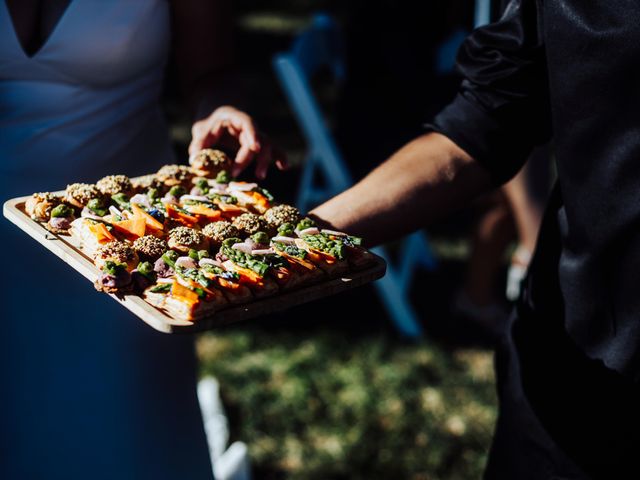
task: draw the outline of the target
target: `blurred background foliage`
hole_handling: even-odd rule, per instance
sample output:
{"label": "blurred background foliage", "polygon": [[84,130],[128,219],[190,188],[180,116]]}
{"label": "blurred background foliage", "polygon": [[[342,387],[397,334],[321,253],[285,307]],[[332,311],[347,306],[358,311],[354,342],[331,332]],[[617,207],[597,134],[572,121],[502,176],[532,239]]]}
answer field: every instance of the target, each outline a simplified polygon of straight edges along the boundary
{"label": "blurred background foliage", "polygon": [[[228,328],[202,335],[197,342],[202,374],[219,378],[233,438],[248,443],[256,479],[472,479],[481,477],[495,421],[496,407],[491,349],[477,346],[476,337],[447,318],[451,293],[459,283],[468,251],[466,236],[468,215],[430,228],[434,246],[442,265],[438,273],[420,277],[414,294],[424,315],[427,338],[414,344],[398,339],[371,287]],[[266,184],[281,201],[292,201],[305,145],[270,67],[273,55],[288,49],[295,35],[307,26],[314,12],[330,12],[344,28],[349,56],[349,80],[340,90],[324,85],[317,92],[330,124],[357,178],[420,130],[420,124],[447,102],[455,90],[456,77],[435,77],[431,69],[434,46],[456,27],[469,28],[473,3],[466,0],[399,1],[237,0],[235,5],[237,75],[248,94],[245,107],[272,138],[287,151],[293,170],[269,176]],[[177,153],[184,159],[190,136],[190,122],[170,84],[165,101]]]}

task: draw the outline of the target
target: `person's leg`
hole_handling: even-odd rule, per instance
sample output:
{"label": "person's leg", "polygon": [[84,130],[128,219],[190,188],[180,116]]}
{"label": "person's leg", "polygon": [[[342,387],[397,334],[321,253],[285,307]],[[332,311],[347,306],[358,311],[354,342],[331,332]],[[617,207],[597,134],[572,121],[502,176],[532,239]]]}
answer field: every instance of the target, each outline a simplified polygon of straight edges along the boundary
{"label": "person's leg", "polygon": [[508,245],[513,241],[514,235],[513,224],[509,208],[503,195],[497,192],[493,204],[485,214],[480,219],[474,233],[472,250],[464,285],[464,290],[471,302],[480,307],[495,302],[495,286],[502,264],[503,255]]}
{"label": "person's leg", "polygon": [[517,230],[518,245],[512,256],[507,277],[506,294],[507,300],[514,301],[519,297],[521,283],[526,274],[536,243],[542,217],[542,209],[539,202],[535,199],[530,190],[531,162],[536,160],[538,164],[544,159],[530,159],[512,180],[503,186],[502,189],[507,199]]}
{"label": "person's leg", "polygon": [[463,285],[455,295],[451,313],[457,317],[465,320],[469,320],[481,328],[483,334],[489,334],[492,339],[497,336],[503,331],[507,314],[505,302],[496,295],[496,285],[499,280],[503,263],[504,253],[509,244],[513,241],[515,234],[511,214],[503,194],[498,190],[494,195],[481,200],[483,211],[474,232],[470,256]]}
{"label": "person's leg", "polygon": [[523,247],[530,254],[534,251],[542,217],[542,210],[538,204],[529,194],[527,183],[528,164],[526,164],[514,178],[503,186],[502,189],[508,201],[516,225],[519,246]]}

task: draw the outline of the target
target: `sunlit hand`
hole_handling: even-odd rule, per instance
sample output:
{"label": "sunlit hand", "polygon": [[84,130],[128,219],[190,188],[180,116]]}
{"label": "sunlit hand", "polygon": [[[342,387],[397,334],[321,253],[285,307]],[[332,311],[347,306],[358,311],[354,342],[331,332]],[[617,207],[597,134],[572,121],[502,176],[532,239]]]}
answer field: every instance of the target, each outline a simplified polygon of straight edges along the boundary
{"label": "sunlit hand", "polygon": [[271,143],[267,137],[259,132],[251,117],[245,113],[231,106],[223,106],[216,109],[211,115],[193,124],[192,131],[192,140],[189,147],[189,154],[193,155],[202,149],[217,145],[237,150],[232,176],[238,176],[253,160],[256,164],[255,173],[259,179],[264,179],[271,162],[275,162],[278,169],[283,170],[287,168],[285,155]]}

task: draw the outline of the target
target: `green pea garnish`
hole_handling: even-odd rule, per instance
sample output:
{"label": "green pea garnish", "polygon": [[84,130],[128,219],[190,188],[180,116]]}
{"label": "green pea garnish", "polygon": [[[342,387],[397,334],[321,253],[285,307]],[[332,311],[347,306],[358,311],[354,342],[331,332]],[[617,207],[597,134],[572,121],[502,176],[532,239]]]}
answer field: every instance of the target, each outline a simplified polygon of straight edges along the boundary
{"label": "green pea garnish", "polygon": [[177,185],[172,187],[169,191],[169,194],[175,197],[179,197],[185,194],[186,194],[186,189],[181,186]]}
{"label": "green pea garnish", "polygon": [[130,210],[129,198],[126,194],[122,193],[118,193],[111,196],[111,200],[121,209],[125,209]]}
{"label": "green pea garnish", "polygon": [[294,235],[294,225],[290,223],[286,222],[279,226],[277,231],[280,236],[288,236],[290,237]]}
{"label": "green pea garnish", "polygon": [[107,213],[107,209],[104,208],[104,202],[100,199],[94,198],[89,201],[87,205],[87,208],[97,215],[100,216],[105,216]]}
{"label": "green pea garnish", "polygon": [[232,179],[228,171],[224,170],[221,170],[217,175],[215,179],[216,183],[227,183],[231,182]]}
{"label": "green pea garnish", "polygon": [[268,244],[269,242],[269,237],[265,232],[259,231],[252,235],[251,234],[251,239],[255,242],[259,244]]}
{"label": "green pea garnish", "polygon": [[73,210],[68,206],[64,204],[61,204],[52,209],[51,213],[51,217],[54,218],[62,217],[62,218],[71,216],[73,214]]}
{"label": "green pea garnish", "polygon": [[207,180],[202,178],[197,180],[195,184],[197,188],[201,189],[202,194],[206,194],[209,190],[209,186]]}
{"label": "green pea garnish", "polygon": [[137,269],[138,272],[146,276],[151,274],[154,272],[154,268],[152,264],[150,262],[146,261],[138,264]]}
{"label": "green pea garnish", "polygon": [[117,263],[109,260],[105,262],[102,270],[106,273],[112,275],[117,275],[119,271],[126,270],[126,265]]}
{"label": "green pea garnish", "polygon": [[299,231],[314,227],[316,226],[315,222],[309,218],[307,217],[298,222],[298,223],[296,227]]}

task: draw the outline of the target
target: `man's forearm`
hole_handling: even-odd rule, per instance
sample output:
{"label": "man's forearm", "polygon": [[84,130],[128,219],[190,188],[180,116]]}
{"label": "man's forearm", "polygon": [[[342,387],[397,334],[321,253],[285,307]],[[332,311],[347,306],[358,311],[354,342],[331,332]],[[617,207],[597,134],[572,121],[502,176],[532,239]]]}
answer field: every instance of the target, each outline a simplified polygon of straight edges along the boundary
{"label": "man's forearm", "polygon": [[490,176],[478,163],[445,136],[435,133],[430,133],[419,137],[406,145],[356,185],[316,208],[309,214],[337,229],[363,236],[369,244],[382,243],[417,229],[463,205],[470,199],[491,188]]}

